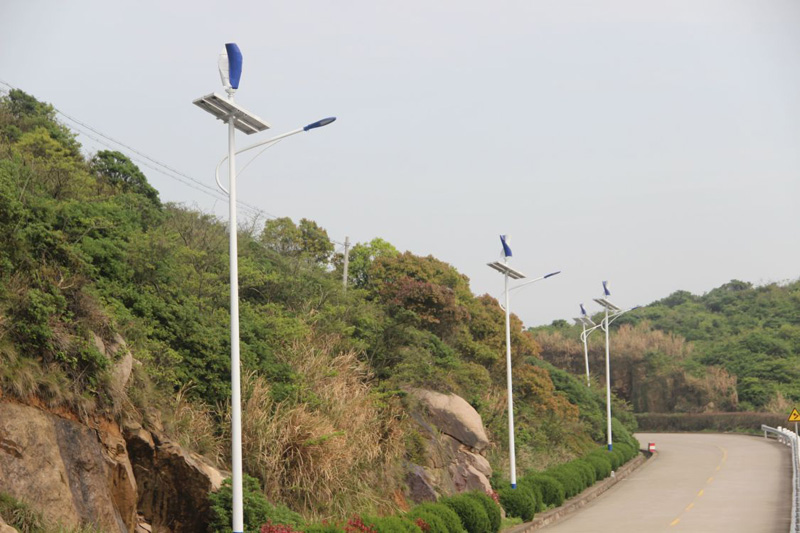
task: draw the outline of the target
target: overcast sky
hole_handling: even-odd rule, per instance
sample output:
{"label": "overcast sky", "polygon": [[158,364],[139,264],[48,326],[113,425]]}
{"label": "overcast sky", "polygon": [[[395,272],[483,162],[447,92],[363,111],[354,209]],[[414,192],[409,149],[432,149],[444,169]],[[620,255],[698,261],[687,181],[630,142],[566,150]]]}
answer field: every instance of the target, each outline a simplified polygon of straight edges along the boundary
{"label": "overcast sky", "polygon": [[[165,201],[181,202],[227,219],[227,204],[187,178],[214,187],[213,169],[227,149],[227,128],[191,103],[195,98],[221,89],[216,63],[225,42],[237,42],[245,58],[237,103],[272,123],[274,135],[332,114],[339,120],[326,128],[286,140],[265,152],[239,177],[239,197],[270,215],[317,220],[335,241],[365,242],[380,236],[400,249],[445,260],[470,278],[474,293],[502,293],[502,277],[485,264],[501,257],[499,234],[509,234],[514,267],[532,277],[560,269],[563,274],[513,293],[511,307],[529,326],[577,316],[578,304],[601,295],[601,280],[610,280],[614,302],[622,306],[650,303],[680,289],[701,294],[734,278],[759,284],[797,279],[800,256],[800,4],[797,0],[543,1],[286,1],[235,2],[3,0],[0,4],[0,80],[48,102],[83,125],[61,118],[69,126],[94,136],[79,136],[88,153],[112,147],[134,158]],[[240,147],[269,137],[269,132],[236,139]],[[180,172],[183,183],[144,156]],[[138,155],[105,139],[103,135],[139,151]]]}

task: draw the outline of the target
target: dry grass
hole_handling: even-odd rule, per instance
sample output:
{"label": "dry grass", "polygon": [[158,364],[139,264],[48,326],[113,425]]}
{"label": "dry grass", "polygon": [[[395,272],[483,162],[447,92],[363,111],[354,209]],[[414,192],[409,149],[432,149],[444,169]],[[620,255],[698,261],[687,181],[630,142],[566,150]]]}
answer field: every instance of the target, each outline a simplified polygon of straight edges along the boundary
{"label": "dry grass", "polygon": [[274,402],[266,379],[250,373],[243,377],[243,457],[245,471],[262,479],[268,499],[283,502],[308,517],[318,519],[342,519],[355,512],[387,511],[395,507],[392,497],[400,457],[404,451],[399,406],[379,404],[369,385],[369,375],[354,353],[334,354],[335,338],[297,343],[283,355],[303,379],[307,388],[303,394],[303,402]]}
{"label": "dry grass", "polygon": [[219,466],[222,460],[225,443],[217,430],[218,425],[214,417],[215,410],[200,402],[189,400],[189,394],[194,386],[190,383],[183,386],[175,395],[174,402],[170,408],[162,410],[165,428],[169,434],[179,442],[183,447],[201,454]]}

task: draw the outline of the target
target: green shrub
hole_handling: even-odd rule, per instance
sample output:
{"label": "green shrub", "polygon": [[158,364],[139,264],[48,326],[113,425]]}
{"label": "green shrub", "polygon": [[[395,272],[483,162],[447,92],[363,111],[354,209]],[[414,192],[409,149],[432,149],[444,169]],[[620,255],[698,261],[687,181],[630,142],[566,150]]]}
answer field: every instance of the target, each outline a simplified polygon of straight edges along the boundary
{"label": "green shrub", "polygon": [[482,504],[474,498],[461,494],[452,497],[441,499],[440,502],[449,507],[457,514],[465,530],[469,533],[486,533],[490,531],[491,525],[490,520]]}
{"label": "green shrub", "polygon": [[502,506],[508,516],[521,518],[525,522],[532,520],[537,508],[537,502],[533,491],[525,484],[520,483],[517,488],[503,487],[497,492]]}
{"label": "green shrub", "polygon": [[625,458],[622,452],[620,451],[615,447],[611,452],[610,450],[610,455],[614,456],[617,464],[617,466],[613,469],[616,470],[625,463]]}
{"label": "green shrub", "polygon": [[541,492],[541,500],[544,505],[551,505],[557,507],[562,505],[566,496],[566,492],[563,483],[554,477],[543,473],[534,473],[522,477],[525,483],[539,488]]}
{"label": "green shrub", "polygon": [[591,486],[595,483],[597,479],[595,470],[590,464],[580,458],[569,463],[571,465],[579,471],[582,477],[584,484],[584,488],[587,488]]}
{"label": "green shrub", "polygon": [[596,477],[597,480],[601,480],[606,478],[611,474],[612,467],[610,459],[598,454],[589,454],[583,459],[595,469]]}
{"label": "green shrub", "polygon": [[364,523],[372,527],[378,533],[423,533],[418,525],[404,517],[394,516],[387,516],[385,517],[380,517],[364,518]]}
{"label": "green shrub", "polygon": [[603,457],[609,460],[611,464],[613,470],[617,470],[620,465],[620,459],[619,455],[609,451],[606,449],[600,449],[592,453],[598,456]]}
{"label": "green shrub", "polygon": [[491,529],[489,533],[495,533],[499,532],[502,519],[502,515],[500,507],[494,500],[494,499],[482,491],[473,491],[465,493],[465,495],[473,498],[480,502],[486,512],[490,522]]}
{"label": "green shrub", "polygon": [[623,464],[631,460],[635,455],[633,447],[628,444],[623,442],[624,443],[615,444],[614,449],[618,451],[622,454]]}
{"label": "green shrub", "polygon": [[533,480],[529,477],[524,476],[518,479],[518,486],[524,486],[533,492],[536,502],[536,508],[535,512],[540,512],[544,510],[546,505],[543,499],[543,494],[542,489],[540,485],[532,481]]}
{"label": "green shrub", "polygon": [[464,528],[458,514],[453,509],[441,502],[437,503],[423,503],[413,508],[411,512],[421,512],[433,514],[439,518],[444,523],[448,533],[464,533]]}
{"label": "green shrub", "polygon": [[548,469],[545,473],[552,476],[563,484],[565,491],[565,495],[568,499],[580,493],[585,488],[581,474],[573,467],[566,464],[562,464]]}
{"label": "green shrub", "polygon": [[445,521],[436,514],[428,510],[421,510],[417,507],[408,512],[405,516],[413,522],[420,520],[424,521],[428,525],[427,533],[451,533]]}
{"label": "green shrub", "polygon": [[[273,524],[283,524],[298,527],[304,522],[301,516],[282,505],[275,506],[268,502],[261,490],[257,479],[245,474],[243,478],[243,498],[244,522],[245,530],[251,530],[258,531],[262,524],[269,522]],[[209,500],[211,504],[211,518],[209,526],[209,530],[213,532],[229,532],[231,527],[232,521],[231,507],[232,503],[232,492],[231,479],[227,478],[220,489],[216,492],[209,493]]]}

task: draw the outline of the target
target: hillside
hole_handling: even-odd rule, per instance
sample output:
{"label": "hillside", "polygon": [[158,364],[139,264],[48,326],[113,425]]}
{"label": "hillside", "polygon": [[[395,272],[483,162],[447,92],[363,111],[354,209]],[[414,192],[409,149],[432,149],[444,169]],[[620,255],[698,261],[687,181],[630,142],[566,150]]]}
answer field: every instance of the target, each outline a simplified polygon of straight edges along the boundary
{"label": "hillside", "polygon": [[[621,317],[611,325],[612,369],[615,391],[631,403],[637,412],[654,412],[721,410],[731,411],[766,410],[787,414],[800,397],[800,281],[758,286],[734,280],[699,296],[681,291]],[[543,358],[578,374],[583,370],[583,347],[579,339],[581,329],[561,321],[550,326],[531,330],[542,347]],[[598,331],[590,340],[590,359],[593,368],[600,368],[604,360],[604,348]],[[599,323],[600,314],[593,317]]]}
{"label": "hillside", "polygon": [[[57,121],[53,108],[16,89],[0,99],[0,379],[3,400],[38,406],[58,415],[84,421],[106,419],[165,433],[224,468],[228,461],[229,340],[227,227],[215,217],[174,204],[164,204],[138,167],[122,153],[106,150],[85,157],[74,135]],[[239,230],[240,305],[244,403],[244,457],[246,473],[256,477],[265,496],[309,517],[342,518],[357,512],[387,512],[405,505],[405,474],[419,452],[420,435],[414,417],[417,406],[406,392],[414,387],[459,394],[480,413],[492,443],[486,454],[496,472],[507,472],[504,316],[495,298],[473,295],[467,278],[445,262],[400,251],[379,238],[355,246],[350,255],[349,290],[342,291],[341,262],[325,230],[314,221],[282,218]],[[514,315],[512,333],[515,381],[518,469],[540,468],[578,456],[603,437],[603,396],[539,359],[540,348]],[[111,371],[118,362],[101,347],[125,343],[135,357],[130,385],[117,387]],[[632,418],[621,403],[614,412],[631,428]]]}

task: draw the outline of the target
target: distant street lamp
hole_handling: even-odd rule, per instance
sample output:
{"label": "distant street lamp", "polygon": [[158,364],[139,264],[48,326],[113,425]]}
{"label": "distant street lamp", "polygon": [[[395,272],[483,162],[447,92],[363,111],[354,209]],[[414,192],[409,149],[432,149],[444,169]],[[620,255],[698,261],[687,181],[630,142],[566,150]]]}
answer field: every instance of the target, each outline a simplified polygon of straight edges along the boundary
{"label": "distant street lamp", "polygon": [[580,304],[581,316],[573,319],[576,323],[582,325],[583,329],[581,337],[584,346],[585,362],[585,366],[587,383],[587,387],[590,387],[590,375],[588,353],[588,336],[600,326],[594,323],[588,315],[582,303]]}
{"label": "distant street lamp", "polygon": [[560,273],[560,271],[547,274],[509,289],[509,278],[516,280],[525,278],[525,275],[508,265],[508,258],[512,256],[512,252],[506,241],[506,235],[499,236],[503,247],[504,257],[503,262],[497,261],[487,264],[493,269],[504,275],[504,305],[501,305],[505,312],[506,363],[507,367],[508,426],[509,430],[510,483],[512,490],[516,488],[515,440],[514,433],[514,426],[512,380],[510,322],[509,293],[511,291],[541,280],[546,279]]}
{"label": "distant street lamp", "polygon": [[[328,118],[244,149],[239,152],[235,151],[235,130],[238,129],[248,135],[266,130],[271,125],[234,103],[234,94],[238,88],[242,70],[242,55],[236,43],[226,43],[226,53],[220,56],[219,65],[220,74],[228,97],[215,93],[196,99],[193,103],[228,124],[228,155],[217,167],[217,183],[229,196],[230,307],[231,363],[231,418],[232,498],[232,528],[234,533],[243,533],[242,441],[241,408],[240,347],[239,324],[237,218],[236,215],[236,182],[235,155],[242,152],[286,137],[298,133],[326,125],[333,122],[336,118]],[[219,183],[218,169],[226,158],[229,164],[229,191]]]}
{"label": "distant street lamp", "polygon": [[607,445],[610,452],[613,448],[611,414],[610,364],[609,339],[609,330],[610,320],[614,320],[623,314],[638,308],[639,306],[623,310],[612,303],[606,298],[611,295],[608,285],[608,281],[603,281],[604,296],[593,300],[605,308],[605,316],[600,326],[605,332],[605,345],[606,353],[605,366],[606,370],[607,430]]}

